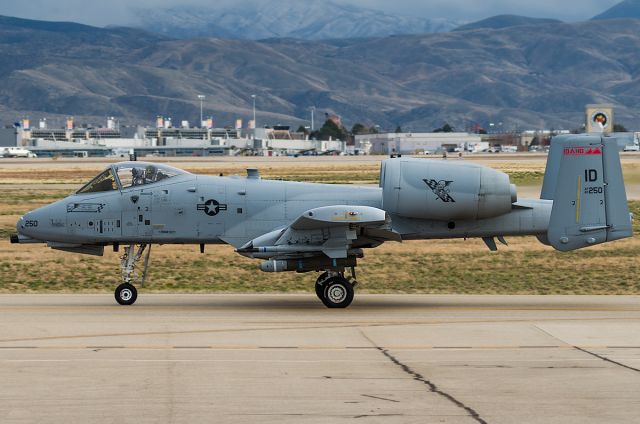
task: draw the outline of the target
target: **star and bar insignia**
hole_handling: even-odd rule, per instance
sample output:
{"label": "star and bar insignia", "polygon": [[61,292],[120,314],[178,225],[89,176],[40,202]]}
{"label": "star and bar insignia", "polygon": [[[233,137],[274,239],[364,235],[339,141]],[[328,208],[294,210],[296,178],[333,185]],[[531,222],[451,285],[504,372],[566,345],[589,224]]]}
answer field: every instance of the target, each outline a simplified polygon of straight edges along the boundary
{"label": "star and bar insignia", "polygon": [[221,211],[227,211],[227,204],[221,204],[217,201],[213,199],[209,199],[203,204],[197,204],[197,211],[204,211],[206,215],[211,216],[215,216]]}

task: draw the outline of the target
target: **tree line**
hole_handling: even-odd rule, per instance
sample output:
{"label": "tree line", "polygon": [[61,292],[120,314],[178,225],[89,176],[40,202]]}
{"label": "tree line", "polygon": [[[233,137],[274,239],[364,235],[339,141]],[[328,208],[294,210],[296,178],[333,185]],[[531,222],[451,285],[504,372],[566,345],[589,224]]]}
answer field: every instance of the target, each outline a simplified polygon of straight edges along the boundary
{"label": "tree line", "polygon": [[[339,125],[335,120],[328,118],[319,130],[310,131],[308,127],[302,126],[298,128],[297,132],[302,133],[309,136],[309,138],[319,140],[351,140],[357,135],[376,134],[380,133],[380,127],[376,125],[371,126],[367,126],[361,123],[355,123],[350,130],[343,125]],[[439,133],[446,133],[455,132],[455,128],[446,122],[442,127],[434,129],[432,132]],[[396,133],[404,133],[400,125],[399,124],[394,131]]]}

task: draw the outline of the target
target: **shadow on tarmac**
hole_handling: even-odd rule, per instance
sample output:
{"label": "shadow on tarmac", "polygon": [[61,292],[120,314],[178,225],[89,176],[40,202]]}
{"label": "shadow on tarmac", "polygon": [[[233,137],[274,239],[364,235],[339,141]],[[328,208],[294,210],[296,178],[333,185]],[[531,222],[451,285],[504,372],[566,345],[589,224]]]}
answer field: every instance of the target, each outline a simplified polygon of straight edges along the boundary
{"label": "shadow on tarmac", "polygon": [[[0,303],[17,307],[23,306],[36,307],[63,308],[71,311],[76,308],[112,308],[123,312],[148,311],[161,311],[165,309],[204,310],[273,311],[325,311],[336,314],[352,311],[385,311],[394,310],[405,311],[410,309],[431,310],[449,309],[454,310],[502,310],[506,311],[525,310],[573,311],[594,310],[619,310],[636,311],[640,310],[640,298],[625,295],[624,302],[616,302],[613,306],[610,297],[568,296],[466,296],[444,295],[358,295],[348,309],[327,309],[314,294],[148,294],[142,293],[135,304],[131,306],[119,306],[110,295],[25,295],[4,297]],[[18,302],[11,302],[14,298]]]}
{"label": "shadow on tarmac", "polygon": [[[488,295],[484,296],[464,295],[369,295],[356,295],[351,306],[345,310],[384,310],[429,309],[528,310],[582,310],[601,309],[612,310],[611,297],[579,296],[505,296]],[[261,309],[270,310],[314,310],[341,311],[328,309],[312,294],[254,294],[250,295],[161,295],[143,296],[140,305],[152,307],[156,306],[185,307],[249,310]],[[628,310],[640,310],[640,298],[633,299],[625,295],[625,305],[616,304],[617,308]]]}

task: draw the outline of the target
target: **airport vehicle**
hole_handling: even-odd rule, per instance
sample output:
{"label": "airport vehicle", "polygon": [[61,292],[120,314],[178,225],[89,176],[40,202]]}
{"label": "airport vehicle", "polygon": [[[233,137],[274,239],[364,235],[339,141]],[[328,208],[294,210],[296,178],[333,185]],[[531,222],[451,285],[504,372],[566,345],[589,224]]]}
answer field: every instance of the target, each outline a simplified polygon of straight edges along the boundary
{"label": "airport vehicle", "polygon": [[130,158],[134,153],[134,149],[122,148],[113,148],[109,154],[105,157],[112,158]]}
{"label": "airport vehicle", "polygon": [[477,142],[473,143],[465,143],[464,146],[464,150],[470,153],[479,153],[488,151],[490,147],[490,143],[488,142]]}
{"label": "airport vehicle", "polygon": [[0,151],[0,157],[19,158],[35,158],[38,156],[29,150],[18,147],[6,147]]}
{"label": "airport vehicle", "polygon": [[632,236],[632,223],[628,208],[616,139],[598,135],[556,136],[548,159],[541,199],[518,199],[516,188],[505,173],[473,163],[398,157],[382,161],[380,187],[356,187],[262,180],[256,170],[249,170],[246,178],[196,175],[166,165],[141,162],[124,162],[112,165],[69,197],[25,214],[17,223],[17,233],[11,236],[12,243],[45,243],[51,248],[81,254],[102,255],[108,245],[116,251],[124,247],[121,263],[122,282],[115,291],[116,302],[125,305],[133,304],[137,297],[136,284],[144,285],[152,244],[195,244],[203,254],[206,245],[227,243],[235,247],[237,253],[263,261],[259,269],[266,272],[320,272],[315,282],[316,294],[328,308],[345,308],[352,302],[357,281],[355,268],[364,251],[390,241],[400,242],[421,239],[482,238],[491,251],[497,250],[496,240],[506,245],[505,237],[531,235],[560,251],[571,251]]}

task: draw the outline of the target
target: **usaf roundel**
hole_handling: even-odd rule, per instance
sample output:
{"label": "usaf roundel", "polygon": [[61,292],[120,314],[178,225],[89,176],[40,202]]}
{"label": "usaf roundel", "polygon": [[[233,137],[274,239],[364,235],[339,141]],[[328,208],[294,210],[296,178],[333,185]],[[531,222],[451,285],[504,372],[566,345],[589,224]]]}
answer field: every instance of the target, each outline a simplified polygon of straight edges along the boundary
{"label": "usaf roundel", "polygon": [[209,199],[203,204],[197,204],[197,211],[204,211],[206,215],[211,216],[215,216],[221,211],[227,211],[227,204],[219,204],[219,202],[213,199]]}

